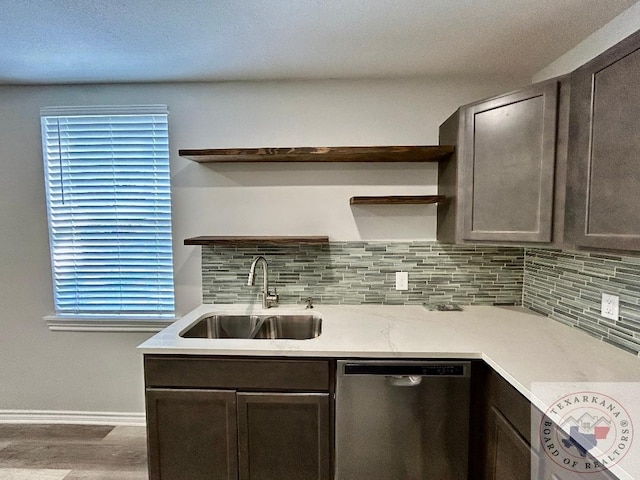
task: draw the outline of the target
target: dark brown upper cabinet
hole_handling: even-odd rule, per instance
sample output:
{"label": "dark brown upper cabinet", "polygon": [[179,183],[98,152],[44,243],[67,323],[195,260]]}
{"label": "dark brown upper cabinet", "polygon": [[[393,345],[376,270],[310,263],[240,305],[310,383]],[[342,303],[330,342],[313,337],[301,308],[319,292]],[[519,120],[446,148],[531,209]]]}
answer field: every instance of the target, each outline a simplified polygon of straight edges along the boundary
{"label": "dark brown upper cabinet", "polygon": [[439,165],[439,195],[447,196],[448,202],[438,205],[438,240],[446,243],[484,242],[514,244],[559,244],[563,236],[564,188],[566,170],[566,144],[569,98],[569,82],[565,77],[529,86],[518,91],[461,107],[440,128],[440,143],[456,144],[456,152],[450,160]]}
{"label": "dark brown upper cabinet", "polygon": [[640,31],[624,40],[572,73],[571,107],[566,226],[568,243],[576,247],[636,251],[640,249]]}

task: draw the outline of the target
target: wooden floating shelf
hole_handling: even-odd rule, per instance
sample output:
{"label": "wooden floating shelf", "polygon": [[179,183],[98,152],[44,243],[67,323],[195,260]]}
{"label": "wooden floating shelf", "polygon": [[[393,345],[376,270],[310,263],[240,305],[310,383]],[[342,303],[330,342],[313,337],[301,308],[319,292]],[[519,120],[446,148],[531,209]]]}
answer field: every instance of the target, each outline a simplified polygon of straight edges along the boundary
{"label": "wooden floating shelf", "polygon": [[400,146],[334,147],[308,147],[274,148],[200,149],[182,149],[178,151],[180,156],[199,163],[268,162],[436,162],[448,159],[454,152],[454,146],[440,145],[438,146]]}
{"label": "wooden floating shelf", "polygon": [[184,245],[211,245],[216,244],[239,245],[274,244],[325,244],[329,242],[329,236],[201,236],[189,238],[184,240]]}
{"label": "wooden floating shelf", "polygon": [[350,198],[350,205],[397,205],[420,204],[435,204],[445,202],[447,197],[437,195],[429,195],[425,196],[358,196]]}

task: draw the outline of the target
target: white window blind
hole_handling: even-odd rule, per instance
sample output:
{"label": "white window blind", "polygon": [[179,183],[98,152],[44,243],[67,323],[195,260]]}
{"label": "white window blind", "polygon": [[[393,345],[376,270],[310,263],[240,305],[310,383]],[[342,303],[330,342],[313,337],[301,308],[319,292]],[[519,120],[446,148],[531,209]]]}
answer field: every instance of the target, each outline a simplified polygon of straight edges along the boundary
{"label": "white window blind", "polygon": [[144,106],[140,107],[54,107],[41,109],[41,119],[56,315],[82,315],[152,317],[174,315],[174,302],[167,108],[163,106]]}

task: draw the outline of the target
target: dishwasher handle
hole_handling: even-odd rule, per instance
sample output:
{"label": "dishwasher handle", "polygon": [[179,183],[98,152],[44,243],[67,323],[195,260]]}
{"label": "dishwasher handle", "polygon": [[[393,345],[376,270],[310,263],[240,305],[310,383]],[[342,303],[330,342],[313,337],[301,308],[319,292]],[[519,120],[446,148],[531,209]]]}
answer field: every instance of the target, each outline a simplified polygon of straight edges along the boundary
{"label": "dishwasher handle", "polygon": [[412,387],[420,385],[422,382],[422,376],[412,375],[405,376],[391,376],[386,378],[388,384],[395,387]]}

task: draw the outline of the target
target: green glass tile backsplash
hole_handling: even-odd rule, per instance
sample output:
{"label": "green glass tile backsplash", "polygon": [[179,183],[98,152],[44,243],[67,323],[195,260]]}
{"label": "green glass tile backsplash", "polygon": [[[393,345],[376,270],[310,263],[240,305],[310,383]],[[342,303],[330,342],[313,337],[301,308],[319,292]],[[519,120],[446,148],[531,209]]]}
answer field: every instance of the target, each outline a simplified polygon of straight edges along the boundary
{"label": "green glass tile backsplash", "polygon": [[[443,245],[436,242],[332,242],[322,245],[277,245],[243,246],[215,245],[202,247],[203,303],[258,303],[262,272],[257,273],[256,286],[251,288],[246,285],[250,264],[255,255],[264,255],[269,263],[270,285],[277,288],[282,304],[304,303],[305,297],[313,297],[315,302],[329,304],[362,304],[369,303],[392,304],[455,303],[464,305],[521,304],[523,271],[523,252],[521,248]],[[409,272],[409,291],[395,291],[395,275],[397,271]]]}

